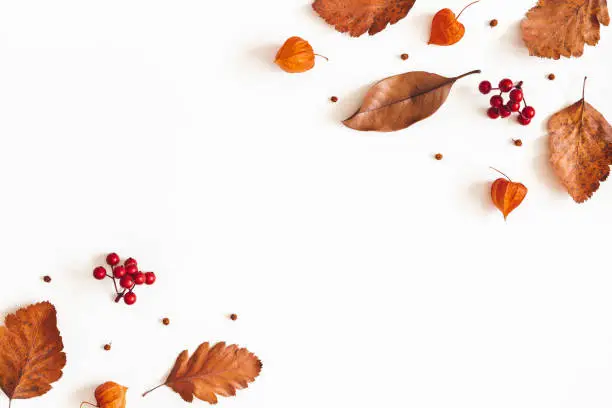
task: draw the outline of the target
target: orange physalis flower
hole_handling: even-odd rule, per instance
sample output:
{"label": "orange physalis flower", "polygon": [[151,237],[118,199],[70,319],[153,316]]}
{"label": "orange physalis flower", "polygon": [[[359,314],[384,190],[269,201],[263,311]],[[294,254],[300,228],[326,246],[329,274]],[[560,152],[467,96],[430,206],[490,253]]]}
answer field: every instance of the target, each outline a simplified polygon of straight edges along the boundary
{"label": "orange physalis flower", "polygon": [[479,1],[477,0],[467,5],[456,17],[453,11],[447,8],[445,8],[436,13],[433,19],[429,44],[434,44],[444,46],[453,45],[462,39],[465,33],[465,28],[463,24],[458,21],[458,19],[465,9]]}
{"label": "orange physalis flower", "polygon": [[496,169],[494,169],[506,177],[507,178],[499,178],[493,182],[491,189],[491,197],[494,204],[503,214],[506,220],[507,216],[522,203],[528,191],[528,189],[521,183],[512,182],[505,174]]}
{"label": "orange physalis flower", "polygon": [[299,37],[295,36],[286,40],[286,41],[276,54],[275,63],[283,70],[290,73],[300,73],[305,72],[313,68],[315,64],[315,54],[311,45],[305,40]]}

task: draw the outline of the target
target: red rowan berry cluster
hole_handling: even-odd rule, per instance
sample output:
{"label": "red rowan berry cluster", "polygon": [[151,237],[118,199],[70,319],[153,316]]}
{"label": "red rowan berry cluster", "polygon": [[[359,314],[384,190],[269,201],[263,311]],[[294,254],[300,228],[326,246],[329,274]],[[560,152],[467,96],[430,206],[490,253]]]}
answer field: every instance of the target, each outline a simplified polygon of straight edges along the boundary
{"label": "red rowan berry cluster", "polygon": [[[106,258],[106,262],[111,268],[113,274],[108,274],[104,266],[97,266],[93,272],[94,279],[102,280],[107,277],[112,279],[116,293],[115,302],[119,302],[123,298],[125,304],[130,305],[134,304],[137,298],[134,289],[137,285],[144,285],[142,284],[152,285],[156,280],[156,275],[152,272],[148,272],[144,273],[138,270],[138,265],[136,260],[132,258],[127,258],[121,266],[120,259],[116,253],[109,253]],[[121,292],[116,284],[119,279],[119,285],[122,289]]]}
{"label": "red rowan berry cluster", "polygon": [[[535,114],[535,109],[527,105],[522,88],[522,80],[515,84],[511,80],[506,78],[500,81],[498,88],[492,88],[492,84],[488,81],[482,81],[479,85],[479,91],[483,94],[487,94],[494,90],[500,90],[499,95],[495,95],[490,98],[490,103],[491,107],[487,110],[488,117],[492,119],[496,119],[500,117],[505,118],[509,117],[514,112],[519,112],[517,119],[521,125],[528,125]],[[509,101],[505,102],[502,95],[509,92]],[[521,111],[521,101],[525,105]]]}

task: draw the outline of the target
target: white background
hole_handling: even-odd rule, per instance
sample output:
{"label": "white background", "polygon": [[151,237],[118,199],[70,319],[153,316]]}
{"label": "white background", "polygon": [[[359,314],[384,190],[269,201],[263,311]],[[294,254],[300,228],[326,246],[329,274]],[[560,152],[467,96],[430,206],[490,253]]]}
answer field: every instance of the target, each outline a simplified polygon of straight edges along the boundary
{"label": "white background", "polygon": [[[462,14],[467,35],[453,47],[427,46],[431,17],[440,8],[462,9],[466,0],[418,1],[408,17],[374,37],[351,38],[337,32],[312,12],[309,0],[211,1],[198,0],[4,1],[0,5],[0,244],[2,260],[0,315],[45,298],[55,303],[68,358],[63,377],[45,397],[14,402],[13,408],[77,407],[81,400],[93,401],[94,386],[110,379],[130,387],[127,407],[187,407],[177,394],[164,388],[143,399],[139,393],[162,382],[181,349],[194,350],[200,342],[222,340],[248,347],[265,363],[261,376],[247,389],[219,403],[226,408],[344,407],[607,408],[612,404],[612,267],[608,259],[612,204],[612,181],[605,182],[591,201],[578,206],[561,187],[548,165],[546,118],[580,98],[583,75],[588,75],[587,100],[612,120],[612,29],[603,27],[601,42],[578,59],[555,61],[530,57],[520,39],[519,21],[535,0],[483,1]],[[432,118],[393,134],[359,133],[339,123],[357,109],[368,86],[387,76],[417,69],[452,76],[474,69],[484,73],[458,81],[445,105]],[[157,272],[157,285],[138,289],[135,307],[111,303],[111,282],[93,280],[91,270],[112,250],[138,259],[143,269]],[[479,80],[498,81],[504,77],[525,81],[525,95],[538,114],[531,125],[523,128],[513,120],[489,120],[484,113],[489,98],[476,92]],[[291,35],[302,36],[331,61],[318,60],[312,72],[296,75],[285,74],[272,63],[277,48]],[[487,167],[496,166],[530,188],[526,200],[505,222],[488,197],[490,183],[499,176]],[[525,145],[515,148],[510,139],[521,138]],[[159,323],[166,315],[173,321],[167,328]],[[40,281],[46,273],[54,278],[50,285]],[[495,29],[487,25],[492,17],[500,21]],[[445,155],[441,162],[431,158],[437,151]],[[235,323],[226,318],[231,312],[240,315]],[[112,340],[112,352],[100,349]],[[0,408],[9,403],[0,395]],[[558,80],[545,79],[553,71]]]}

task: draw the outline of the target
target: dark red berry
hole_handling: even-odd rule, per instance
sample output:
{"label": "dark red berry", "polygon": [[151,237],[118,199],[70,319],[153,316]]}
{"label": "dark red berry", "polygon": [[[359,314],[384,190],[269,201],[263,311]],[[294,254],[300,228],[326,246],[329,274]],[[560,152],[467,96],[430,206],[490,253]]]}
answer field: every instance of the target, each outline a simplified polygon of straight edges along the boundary
{"label": "dark red berry", "polygon": [[130,305],[134,304],[135,303],[137,298],[135,293],[131,292],[129,292],[124,295],[124,300],[125,304]]}
{"label": "dark red berry", "polygon": [[136,265],[132,264],[131,265],[127,265],[125,268],[127,274],[132,275],[136,274],[138,271],[138,269]]}
{"label": "dark red berry", "polygon": [[137,273],[133,275],[133,280],[136,285],[141,285],[145,283],[146,279],[145,274],[142,272],[137,272]]}
{"label": "dark red berry", "polygon": [[109,344],[105,344],[103,347],[105,351],[110,351],[111,349],[111,345]]}
{"label": "dark red berry", "polygon": [[522,115],[527,118],[530,119],[534,117],[536,112],[534,108],[530,106],[526,106],[522,111]]}
{"label": "dark red berry", "polygon": [[520,103],[518,102],[509,101],[506,106],[511,112],[518,112],[520,109]]}
{"label": "dark red berry", "polygon": [[528,125],[531,121],[531,119],[529,118],[527,118],[521,114],[519,115],[518,116],[518,122],[522,125]]}
{"label": "dark red berry", "polygon": [[156,280],[156,275],[153,273],[155,272],[146,272],[145,275],[145,283],[148,285],[152,285]]}
{"label": "dark red berry", "polygon": [[492,119],[496,119],[500,116],[500,112],[498,108],[492,107],[487,110],[487,115]]}
{"label": "dark red berry", "polygon": [[490,98],[490,105],[493,107],[498,108],[502,106],[504,102],[503,98],[499,95],[495,95]]}
{"label": "dark red berry", "polygon": [[120,260],[119,256],[115,253],[111,253],[107,255],[106,260],[107,264],[111,266],[113,266],[117,265],[120,261]]}
{"label": "dark red berry", "polygon": [[492,86],[490,82],[488,81],[482,81],[479,85],[479,91],[483,94],[487,94],[492,90]]}
{"label": "dark red berry", "polygon": [[511,80],[506,78],[507,79],[502,79],[499,84],[499,89],[503,92],[508,92],[512,89],[514,85],[512,81]]}
{"label": "dark red berry", "polygon": [[126,266],[132,265],[137,266],[137,262],[133,257],[132,259],[131,257],[126,260],[125,259],[124,266],[125,266],[128,267]]}
{"label": "dark red berry", "polygon": [[104,279],[106,276],[106,271],[104,267],[100,266],[99,266],[94,269],[93,274],[94,278],[100,280]]}
{"label": "dark red berry", "polygon": [[166,317],[167,318],[163,318],[162,320],[162,324],[167,326],[168,325],[170,324],[170,319]]}
{"label": "dark red berry", "polygon": [[122,288],[128,289],[132,288],[134,285],[134,281],[131,275],[124,275],[120,280],[120,284]]}
{"label": "dark red berry", "polygon": [[237,314],[231,314],[230,317],[231,320],[236,321],[238,317]]}
{"label": "dark red berry", "polygon": [[504,118],[506,118],[511,115],[511,112],[507,107],[503,106],[499,108],[499,112],[501,117]]}
{"label": "dark red berry", "polygon": [[119,278],[119,279],[125,276],[126,274],[126,270],[124,266],[116,266],[113,270],[113,275],[115,278]]}
{"label": "dark red berry", "polygon": [[523,99],[523,91],[520,89],[514,89],[510,92],[509,96],[510,100],[516,102],[521,102]]}
{"label": "dark red berry", "polygon": [[43,281],[47,283],[50,283],[52,279],[51,278],[51,277],[47,275],[48,276],[44,276],[43,279]]}

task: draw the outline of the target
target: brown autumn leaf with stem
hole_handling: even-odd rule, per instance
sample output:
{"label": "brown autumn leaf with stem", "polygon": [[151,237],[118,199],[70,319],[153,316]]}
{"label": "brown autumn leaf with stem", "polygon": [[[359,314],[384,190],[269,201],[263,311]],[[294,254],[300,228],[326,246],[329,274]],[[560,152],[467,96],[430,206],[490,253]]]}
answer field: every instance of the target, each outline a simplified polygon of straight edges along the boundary
{"label": "brown autumn leaf with stem", "polygon": [[491,198],[495,206],[501,211],[504,216],[504,220],[506,220],[509,214],[519,206],[527,195],[528,190],[522,183],[514,182],[504,173],[492,167],[491,168],[505,177],[503,178],[498,178],[492,183],[491,190]]}
{"label": "brown autumn leaf with stem", "polygon": [[522,37],[531,55],[547,58],[558,59],[562,56],[567,57],[580,57],[583,53],[585,44],[593,46],[597,44],[600,38],[600,24],[607,26],[610,22],[606,0],[539,0],[537,5],[530,10],[521,24]]}
{"label": "brown autumn leaf with stem", "polygon": [[311,7],[329,24],[335,27],[337,31],[344,33],[348,32],[352,37],[358,37],[367,32],[371,35],[373,35],[385,29],[388,24],[394,24],[404,18],[415,4],[416,0],[315,0]]}
{"label": "brown autumn leaf with stem", "polygon": [[434,114],[446,100],[452,87],[457,80],[476,73],[480,73],[480,70],[475,70],[456,77],[449,78],[436,74],[422,71],[410,72],[386,78],[377,83],[368,91],[360,108],[357,112],[343,122],[343,124],[355,130],[389,132],[403,129]]}
{"label": "brown autumn leaf with stem", "polygon": [[549,142],[551,155],[550,162],[556,174],[568,192],[577,203],[582,203],[591,197],[594,192],[598,190],[600,183],[606,180],[610,173],[610,166],[612,162],[612,128],[603,115],[585,100],[585,94],[586,76],[583,83],[582,99],[553,115],[548,122]]}
{"label": "brown autumn leaf with stem", "polygon": [[63,351],[63,343],[57,324],[56,309],[50,302],[42,302],[19,309],[13,314],[6,315],[5,326],[0,326],[0,387],[9,399],[9,408],[14,399],[27,399],[43,395],[51,389],[51,384],[61,378],[62,370],[66,363],[66,356]]}
{"label": "brown autumn leaf with stem", "polygon": [[254,381],[259,374],[262,367],[261,361],[252,353],[245,348],[240,348],[236,345],[226,346],[225,342],[220,342],[211,347],[208,342],[201,344],[190,358],[187,350],[180,353],[172,370],[164,383],[144,393],[143,397],[164,385],[168,386],[181,396],[186,402],[192,402],[194,397],[212,404],[217,404],[217,395],[226,396],[234,396],[238,389],[247,388],[249,383]]}
{"label": "brown autumn leaf with stem", "polygon": [[83,402],[80,406],[87,405],[100,408],[126,408],[126,395],[128,388],[114,382],[110,381],[102,384],[95,389],[95,397],[97,405],[87,402]]}

